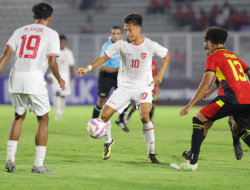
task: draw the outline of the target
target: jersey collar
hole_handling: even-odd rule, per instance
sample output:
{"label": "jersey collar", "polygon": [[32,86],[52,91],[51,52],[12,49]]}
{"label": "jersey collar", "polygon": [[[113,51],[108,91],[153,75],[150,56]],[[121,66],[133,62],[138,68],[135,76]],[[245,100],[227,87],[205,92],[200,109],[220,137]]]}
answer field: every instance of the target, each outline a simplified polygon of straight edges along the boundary
{"label": "jersey collar", "polygon": [[224,47],[223,48],[219,48],[215,49],[215,51],[214,52],[222,50],[226,50]]}
{"label": "jersey collar", "polygon": [[136,43],[130,42],[134,45],[140,45],[145,41],[145,37],[143,37],[143,40],[138,44],[134,44]]}

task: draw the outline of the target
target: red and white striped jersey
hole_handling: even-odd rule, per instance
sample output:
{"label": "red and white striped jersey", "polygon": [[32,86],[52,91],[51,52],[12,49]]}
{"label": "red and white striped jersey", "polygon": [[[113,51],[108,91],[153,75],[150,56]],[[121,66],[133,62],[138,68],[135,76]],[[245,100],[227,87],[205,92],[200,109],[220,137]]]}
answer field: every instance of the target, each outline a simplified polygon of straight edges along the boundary
{"label": "red and white striped jersey", "polygon": [[51,55],[60,55],[60,47],[59,36],[57,32],[44,25],[40,24],[30,24],[32,25],[27,25],[20,28],[15,31],[9,40],[6,45],[10,47],[14,54],[14,65],[10,73],[9,82],[9,92],[14,93],[37,94],[47,94],[46,83],[44,79],[44,74],[46,73],[48,66],[47,58]]}

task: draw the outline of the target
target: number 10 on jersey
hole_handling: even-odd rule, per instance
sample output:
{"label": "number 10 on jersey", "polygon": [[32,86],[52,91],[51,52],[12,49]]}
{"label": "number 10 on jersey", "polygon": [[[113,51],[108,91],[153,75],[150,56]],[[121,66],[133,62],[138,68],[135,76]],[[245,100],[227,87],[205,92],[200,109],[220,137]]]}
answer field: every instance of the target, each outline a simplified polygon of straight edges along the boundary
{"label": "number 10 on jersey", "polygon": [[139,62],[141,61],[132,59],[132,67],[135,68],[139,68]]}
{"label": "number 10 on jersey", "polygon": [[[21,37],[22,41],[22,42],[19,54],[19,58],[24,58],[22,57],[26,58],[35,59],[37,55],[38,49],[40,42],[41,39],[40,36],[35,35],[31,35],[28,39],[26,47],[27,50],[29,50],[33,51],[33,54],[32,55],[28,54],[25,54],[23,57],[23,54],[27,38],[26,34]],[[35,45],[34,47],[31,47],[31,43],[33,39],[36,40]]]}

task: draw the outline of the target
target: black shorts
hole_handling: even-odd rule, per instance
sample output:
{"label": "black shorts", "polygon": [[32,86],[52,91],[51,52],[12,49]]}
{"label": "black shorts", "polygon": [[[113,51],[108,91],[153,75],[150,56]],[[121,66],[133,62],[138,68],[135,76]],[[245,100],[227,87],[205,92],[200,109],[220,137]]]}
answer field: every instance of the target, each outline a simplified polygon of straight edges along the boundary
{"label": "black shorts", "polygon": [[231,104],[224,101],[224,97],[222,96],[218,96],[213,100],[206,106],[201,109],[200,112],[210,121],[215,121],[222,118],[233,115],[233,117],[237,124],[244,128],[249,129],[250,129],[250,104]]}
{"label": "black shorts", "polygon": [[113,86],[116,90],[117,86],[117,77],[118,73],[109,73],[104,71],[100,71],[98,81],[98,96],[102,98],[106,98],[109,94],[109,93]]}

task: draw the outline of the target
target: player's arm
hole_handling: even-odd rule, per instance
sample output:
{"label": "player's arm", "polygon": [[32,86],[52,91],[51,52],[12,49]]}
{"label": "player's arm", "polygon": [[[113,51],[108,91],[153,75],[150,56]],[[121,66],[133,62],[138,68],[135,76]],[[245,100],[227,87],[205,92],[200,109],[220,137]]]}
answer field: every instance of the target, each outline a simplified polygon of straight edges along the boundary
{"label": "player's arm", "polygon": [[155,83],[153,84],[158,84],[162,82],[162,79],[165,72],[169,64],[171,57],[169,53],[166,57],[165,59],[164,57],[162,64],[159,74],[155,77],[151,83],[151,84]]}
{"label": "player's arm", "polygon": [[245,72],[249,79],[250,81],[250,70],[249,68],[247,72]]}
{"label": "player's arm", "polygon": [[181,116],[188,114],[188,113],[196,103],[209,88],[212,83],[215,76],[215,72],[213,71],[209,71],[205,72],[203,79],[196,93],[186,107],[183,108],[180,113]]}
{"label": "player's arm", "polygon": [[12,51],[10,47],[8,46],[6,46],[5,50],[1,58],[0,59],[0,74],[1,72],[5,66],[7,62],[11,56],[13,52]]}
{"label": "player's arm", "polygon": [[98,69],[101,71],[109,72],[108,71],[114,72],[118,72],[118,69],[116,68],[112,68],[105,65],[101,67]]}
{"label": "player's arm", "polygon": [[48,57],[48,63],[50,67],[50,69],[53,74],[57,80],[59,84],[63,91],[65,88],[65,81],[62,79],[58,70],[58,65],[56,61],[56,55],[52,55]]}
{"label": "player's arm", "polygon": [[87,67],[85,68],[80,67],[76,72],[77,72],[78,76],[82,77],[83,74],[85,74],[91,70],[102,65],[107,61],[110,59],[105,55],[97,59],[91,64]]}
{"label": "player's arm", "polygon": [[74,85],[76,88],[77,83],[76,76],[74,70],[74,65],[70,65],[70,70],[72,77],[73,75],[74,81]]}
{"label": "player's arm", "polygon": [[216,79],[213,85],[208,92],[205,93],[201,98],[202,101],[206,101],[206,98],[210,97],[213,92],[218,88],[220,84],[218,80]]}

